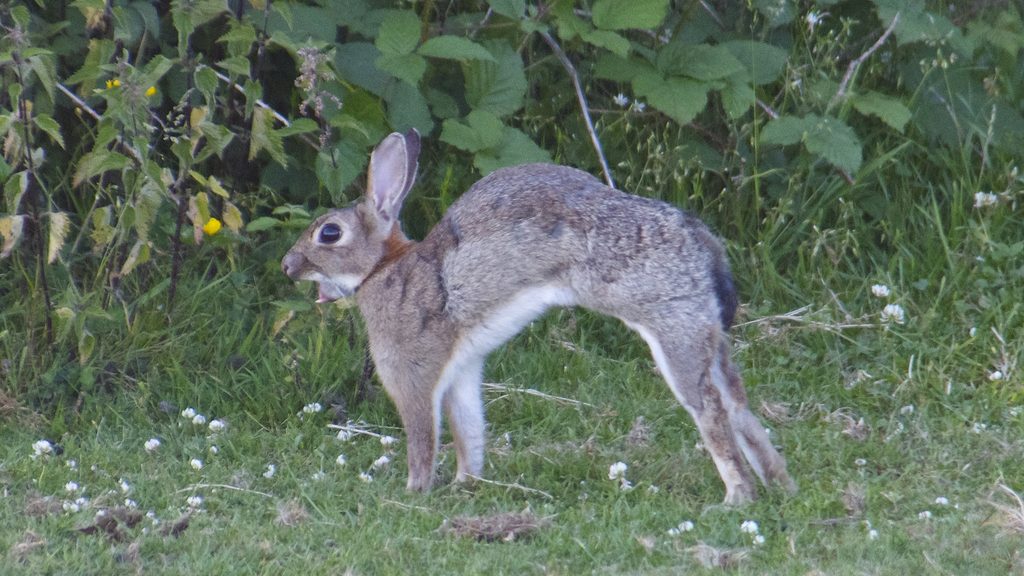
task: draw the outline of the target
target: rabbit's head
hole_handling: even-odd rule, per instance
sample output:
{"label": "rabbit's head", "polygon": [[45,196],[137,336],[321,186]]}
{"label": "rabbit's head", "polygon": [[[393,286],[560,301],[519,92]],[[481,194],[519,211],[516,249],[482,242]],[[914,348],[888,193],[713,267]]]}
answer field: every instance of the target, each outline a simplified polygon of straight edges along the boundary
{"label": "rabbit's head", "polygon": [[407,243],[398,222],[398,216],[403,202],[414,182],[418,166],[419,134],[414,129],[406,134],[392,133],[377,146],[371,156],[365,201],[352,207],[328,212],[315,220],[296,242],[282,260],[282,269],[292,280],[307,280],[317,282],[319,286],[317,302],[328,302],[352,295],[383,259]]}

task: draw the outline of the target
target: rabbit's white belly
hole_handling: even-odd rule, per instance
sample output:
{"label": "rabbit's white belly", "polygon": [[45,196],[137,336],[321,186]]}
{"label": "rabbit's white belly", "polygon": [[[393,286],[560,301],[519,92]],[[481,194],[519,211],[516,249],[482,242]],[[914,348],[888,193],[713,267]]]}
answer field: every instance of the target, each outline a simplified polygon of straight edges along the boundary
{"label": "rabbit's white belly", "polygon": [[434,391],[434,403],[439,405],[451,383],[458,379],[467,366],[476,366],[490,352],[510,339],[549,308],[556,306],[572,306],[577,304],[576,294],[570,287],[559,285],[543,285],[523,289],[506,302],[491,310],[472,326],[463,327],[450,356],[442,371]]}

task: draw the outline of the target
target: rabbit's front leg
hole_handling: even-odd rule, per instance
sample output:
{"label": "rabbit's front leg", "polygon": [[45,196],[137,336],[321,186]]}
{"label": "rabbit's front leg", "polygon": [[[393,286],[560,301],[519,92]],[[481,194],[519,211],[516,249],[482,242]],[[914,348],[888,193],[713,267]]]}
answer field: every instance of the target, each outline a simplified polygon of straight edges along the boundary
{"label": "rabbit's front leg", "polygon": [[457,457],[457,469],[456,482],[464,482],[480,476],[483,470],[485,439],[485,420],[481,392],[484,358],[478,357],[464,363],[458,374],[453,374],[451,383],[444,397],[444,404],[455,445]]}

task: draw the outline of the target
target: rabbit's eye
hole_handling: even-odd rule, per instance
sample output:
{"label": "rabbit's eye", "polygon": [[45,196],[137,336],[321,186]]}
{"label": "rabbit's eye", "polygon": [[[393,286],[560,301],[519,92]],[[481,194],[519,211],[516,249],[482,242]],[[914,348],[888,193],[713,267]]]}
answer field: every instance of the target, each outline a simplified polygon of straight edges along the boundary
{"label": "rabbit's eye", "polygon": [[319,242],[323,244],[333,244],[338,242],[342,236],[341,228],[337,224],[329,223],[323,226],[320,230],[318,238]]}

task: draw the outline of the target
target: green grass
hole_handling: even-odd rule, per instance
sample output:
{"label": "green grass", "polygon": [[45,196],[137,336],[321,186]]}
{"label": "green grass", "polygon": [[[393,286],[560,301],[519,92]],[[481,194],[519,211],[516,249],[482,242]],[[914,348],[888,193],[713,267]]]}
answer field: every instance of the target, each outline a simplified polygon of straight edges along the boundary
{"label": "green grass", "polygon": [[[731,218],[750,218],[742,198],[706,200],[701,190],[674,189],[668,196],[689,200],[726,235],[744,302],[733,343],[754,406],[784,453],[801,491],[791,498],[771,491],[741,510],[722,507],[723,487],[690,421],[658,376],[642,342],[615,322],[583,311],[555,311],[536,322],[489,360],[486,380],[507,386],[486,392],[490,435],[484,484],[453,487],[454,452],[441,450],[439,487],[427,495],[405,493],[404,444],[368,484],[359,478],[385,450],[372,435],[341,442],[327,425],[351,419],[378,433],[402,437],[395,410],[382,392],[357,402],[355,389],[363,365],[363,334],[354,310],[308,305],[309,287],[293,288],[276,265],[292,238],[278,234],[237,244],[210,243],[190,253],[171,322],[163,307],[168,283],[139,272],[126,280],[125,292],[142,297],[102,307],[99,292],[77,295],[67,275],[52,274],[59,305],[69,308],[57,323],[54,350],[79,351],[79,319],[96,338],[90,357],[43,355],[37,301],[15,302],[19,274],[4,275],[5,306],[0,318],[1,391],[0,456],[0,573],[429,574],[644,574],[711,573],[772,574],[1013,573],[1024,569],[1020,554],[1024,530],[1005,509],[1019,506],[999,485],[1024,491],[1024,390],[1021,381],[1024,221],[1010,200],[989,209],[973,209],[973,193],[1000,178],[925,174],[902,168],[849,188],[830,175],[813,186],[794,178],[782,199],[765,202],[763,225],[736,227]],[[534,532],[509,541],[477,541],[441,529],[446,521],[526,510],[543,522]],[[97,525],[96,512],[121,513],[127,498],[153,517],[109,531]],[[229,424],[215,435],[179,415],[186,406]],[[33,443],[44,437],[61,444],[62,454],[33,458]],[[631,492],[608,478],[609,465],[627,462]],[[889,302],[904,307],[905,323],[884,322],[879,314]],[[762,545],[740,529],[747,519],[759,523]],[[82,495],[90,501],[77,512],[62,506]],[[329,408],[321,413],[298,415],[312,401]],[[876,282],[891,287],[888,298],[871,295]],[[188,496],[203,497],[200,509],[188,512]],[[162,442],[153,454],[143,448],[150,437]],[[668,534],[687,519],[694,530]],[[187,515],[187,527],[167,531]]]}

